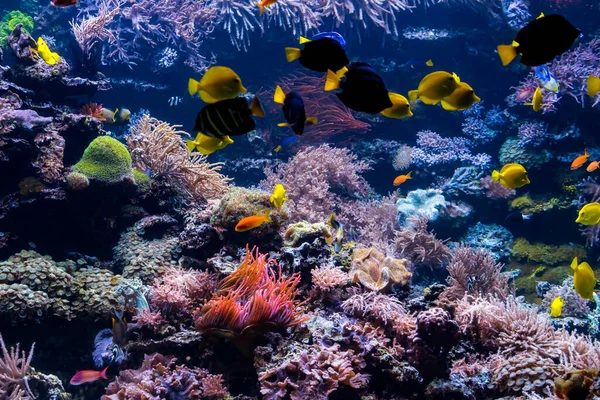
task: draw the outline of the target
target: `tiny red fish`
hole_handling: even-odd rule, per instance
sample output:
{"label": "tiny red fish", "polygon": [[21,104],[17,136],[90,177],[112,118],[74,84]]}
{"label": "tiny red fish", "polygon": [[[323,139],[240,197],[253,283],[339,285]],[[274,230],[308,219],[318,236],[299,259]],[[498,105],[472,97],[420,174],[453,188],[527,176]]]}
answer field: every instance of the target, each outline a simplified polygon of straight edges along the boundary
{"label": "tiny red fish", "polygon": [[93,382],[101,378],[107,380],[106,372],[108,368],[107,367],[101,371],[89,370],[83,370],[76,373],[70,380],[70,384],[75,386],[80,385],[87,383]]}
{"label": "tiny red fish", "polygon": [[528,101],[533,93],[533,90],[529,88],[526,88],[517,93],[515,100],[517,102],[524,102]]}
{"label": "tiny red fish", "polygon": [[78,1],[79,0],[52,0],[52,4],[57,7],[67,7],[77,5]]}

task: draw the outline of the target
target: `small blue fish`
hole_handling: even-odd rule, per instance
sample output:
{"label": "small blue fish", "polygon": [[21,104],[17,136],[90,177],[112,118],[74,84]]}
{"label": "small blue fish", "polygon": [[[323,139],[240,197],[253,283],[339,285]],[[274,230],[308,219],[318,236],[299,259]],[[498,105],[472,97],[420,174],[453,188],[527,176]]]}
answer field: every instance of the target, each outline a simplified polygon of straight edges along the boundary
{"label": "small blue fish", "polygon": [[281,144],[282,146],[297,142],[297,138],[296,136],[292,136],[283,140]]}
{"label": "small blue fish", "polygon": [[548,68],[546,65],[541,65],[536,67],[535,75],[540,83],[545,89],[553,92],[558,94],[559,88],[559,84],[556,78]]}
{"label": "small blue fish", "polygon": [[170,107],[173,107],[178,105],[182,103],[183,102],[183,98],[178,96],[172,96],[168,101]]}
{"label": "small blue fish", "polygon": [[342,47],[346,47],[346,42],[342,35],[340,33],[334,32],[322,32],[315,35],[310,39],[313,40],[317,40],[323,38],[329,38],[337,41]]}

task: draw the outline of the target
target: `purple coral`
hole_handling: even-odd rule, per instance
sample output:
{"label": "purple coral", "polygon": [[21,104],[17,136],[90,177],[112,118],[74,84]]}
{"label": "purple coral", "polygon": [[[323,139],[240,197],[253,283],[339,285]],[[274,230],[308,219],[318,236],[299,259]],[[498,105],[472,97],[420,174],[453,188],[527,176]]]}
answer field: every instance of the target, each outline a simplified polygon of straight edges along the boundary
{"label": "purple coral", "polygon": [[455,137],[445,138],[434,132],[426,130],[417,133],[417,147],[413,147],[412,160],[416,165],[425,166],[431,166],[439,164],[452,163],[458,163],[478,165],[482,167],[489,164],[491,160],[490,156],[484,153],[474,154],[471,153],[472,141],[463,137]]}
{"label": "purple coral", "polygon": [[536,147],[540,146],[551,137],[548,132],[548,128],[546,124],[542,122],[525,122],[520,125],[518,129],[519,144],[522,146],[530,145]]}

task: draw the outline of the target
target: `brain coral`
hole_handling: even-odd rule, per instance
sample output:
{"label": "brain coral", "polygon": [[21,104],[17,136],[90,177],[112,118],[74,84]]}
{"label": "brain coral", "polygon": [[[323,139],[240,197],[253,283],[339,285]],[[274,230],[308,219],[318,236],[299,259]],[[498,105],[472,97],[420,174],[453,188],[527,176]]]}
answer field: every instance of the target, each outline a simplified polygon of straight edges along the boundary
{"label": "brain coral", "polygon": [[131,156],[125,146],[117,140],[107,136],[100,136],[93,140],[84,152],[83,156],[79,162],[72,167],[72,171],[84,175],[89,179],[97,180],[106,183],[114,183],[126,180],[130,182],[134,182]]}

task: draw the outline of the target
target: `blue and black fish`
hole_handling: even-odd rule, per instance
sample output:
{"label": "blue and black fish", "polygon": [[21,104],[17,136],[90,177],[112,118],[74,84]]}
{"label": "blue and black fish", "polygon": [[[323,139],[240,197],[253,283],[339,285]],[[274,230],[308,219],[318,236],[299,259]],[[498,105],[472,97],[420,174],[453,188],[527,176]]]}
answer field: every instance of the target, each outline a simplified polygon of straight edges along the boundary
{"label": "blue and black fish", "polygon": [[303,49],[289,47],[285,48],[287,61],[292,62],[298,58],[301,65],[310,70],[318,72],[327,72],[328,70],[337,71],[348,65],[349,61],[343,46],[337,40],[326,37],[321,38],[313,41],[300,36],[300,44],[304,45]]}
{"label": "blue and black fish", "polygon": [[282,104],[282,110],[287,123],[279,123],[278,126],[290,126],[296,135],[303,135],[305,125],[313,125],[317,123],[317,118],[313,117],[306,117],[305,109],[303,100],[300,94],[296,92],[291,92],[286,95],[278,84],[276,88],[274,96],[274,101],[279,104]]}
{"label": "blue and black fish", "polygon": [[245,97],[236,97],[238,98],[224,100],[209,104],[202,108],[198,114],[195,121],[194,131],[200,132],[206,136],[217,138],[224,138],[227,136],[237,136],[245,134],[255,129],[256,125],[253,116],[262,117],[266,116],[258,98],[254,97],[249,107]]}

